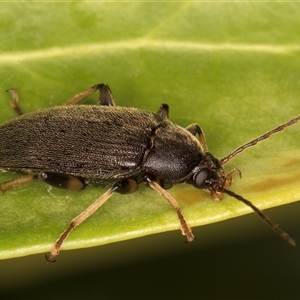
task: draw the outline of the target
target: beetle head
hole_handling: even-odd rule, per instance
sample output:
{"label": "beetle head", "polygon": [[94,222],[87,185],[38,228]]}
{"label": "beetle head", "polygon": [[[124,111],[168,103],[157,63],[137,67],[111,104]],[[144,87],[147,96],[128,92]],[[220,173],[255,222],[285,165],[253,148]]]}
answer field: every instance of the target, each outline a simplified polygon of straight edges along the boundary
{"label": "beetle head", "polygon": [[226,173],[220,161],[211,154],[207,152],[204,155],[203,159],[199,165],[194,169],[192,174],[188,179],[187,183],[193,184],[196,188],[203,189],[209,192],[211,196],[214,201],[220,201],[222,198],[223,189],[229,187],[232,181],[232,177],[230,173]]}

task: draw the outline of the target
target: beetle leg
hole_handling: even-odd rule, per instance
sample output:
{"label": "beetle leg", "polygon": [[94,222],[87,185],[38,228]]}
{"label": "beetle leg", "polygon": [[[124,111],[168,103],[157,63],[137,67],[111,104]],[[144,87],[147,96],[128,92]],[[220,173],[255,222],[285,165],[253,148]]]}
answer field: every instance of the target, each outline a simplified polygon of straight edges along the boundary
{"label": "beetle leg", "polygon": [[118,192],[124,194],[132,193],[137,190],[138,186],[137,182],[133,179],[124,179],[114,184],[112,188],[111,188],[102,195],[93,203],[85,210],[71,221],[71,222],[67,228],[60,236],[57,240],[52,248],[51,247],[50,253],[45,255],[47,262],[55,262],[55,258],[59,253],[62,245],[69,235],[73,230],[90,216],[112,196],[114,192]]}
{"label": "beetle leg", "polygon": [[164,119],[168,119],[169,113],[169,106],[166,104],[161,104],[161,105],[157,113],[157,115],[158,115]]}
{"label": "beetle leg", "polygon": [[44,172],[37,176],[48,184],[57,188],[66,189],[72,191],[77,191],[82,190],[85,186],[84,181],[74,176],[73,176],[66,174],[54,172]]}
{"label": "beetle leg", "polygon": [[208,151],[208,149],[206,141],[205,136],[202,130],[198,125],[199,124],[192,124],[185,128],[189,132],[194,135],[198,134],[199,140],[202,147],[204,153]]}
{"label": "beetle leg", "polygon": [[59,253],[62,245],[74,228],[78,226],[79,225],[92,214],[111,197],[111,196],[114,192],[116,188],[112,187],[100,197],[91,205],[85,210],[71,221],[70,225],[67,228],[60,236],[57,240],[52,248],[51,247],[50,253],[45,256],[47,261],[50,262],[55,262],[55,258]]}
{"label": "beetle leg", "polygon": [[108,85],[102,84],[100,84],[99,91],[99,98],[98,103],[99,105],[112,106],[116,106],[115,104],[113,95]]}
{"label": "beetle leg", "polygon": [[182,234],[186,236],[189,243],[195,240],[195,238],[190,227],[187,223],[183,215],[182,215],[180,207],[176,200],[167,192],[156,182],[153,179],[151,175],[146,175],[144,179],[144,180],[150,187],[156,191],[163,197],[166,199],[176,212],[180,221]]}
{"label": "beetle leg", "polygon": [[0,192],[4,193],[5,192],[10,189],[12,189],[22,185],[33,180],[37,178],[37,176],[35,175],[26,175],[28,176],[24,176],[5,182],[1,183],[0,186]]}
{"label": "beetle leg", "polygon": [[113,96],[111,91],[108,85],[102,83],[94,86],[84,91],[77,94],[63,104],[66,105],[74,105],[81,101],[82,100],[96,91],[99,90],[99,99],[98,104],[100,105],[111,106],[115,106],[115,104]]}
{"label": "beetle leg", "polygon": [[19,102],[18,94],[16,89],[11,88],[11,89],[6,90],[6,92],[10,92],[12,96],[12,101],[11,99],[10,105],[18,115],[22,115],[23,113],[19,106],[18,102]]}

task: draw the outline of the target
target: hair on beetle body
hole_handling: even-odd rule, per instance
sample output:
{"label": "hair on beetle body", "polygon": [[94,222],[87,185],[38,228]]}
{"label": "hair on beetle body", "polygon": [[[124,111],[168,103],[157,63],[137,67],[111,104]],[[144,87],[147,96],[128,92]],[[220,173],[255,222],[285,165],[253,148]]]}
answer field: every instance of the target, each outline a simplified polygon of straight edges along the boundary
{"label": "hair on beetle body", "polygon": [[[246,204],[272,229],[289,243],[295,246],[295,241],[285,232],[276,225],[261,211],[248,200],[229,189],[234,174],[242,175],[238,168],[227,172],[223,167],[228,161],[244,150],[298,122],[300,115],[236,149],[226,157],[218,159],[208,152],[204,135],[200,127],[196,124],[183,128],[171,122],[168,117],[169,109],[168,104],[162,104],[156,114],[135,108],[117,107],[109,86],[104,84],[98,84],[72,97],[61,106],[25,114],[19,109],[17,90],[10,89],[12,96],[11,106],[19,116],[5,123],[0,125],[0,169],[19,172],[27,175],[0,184],[1,193],[39,178],[52,186],[69,190],[82,190],[86,185],[103,186],[109,184],[110,188],[85,210],[71,221],[69,225],[56,241],[46,258],[49,262],[53,262],[60,251],[64,241],[73,230],[108,200],[115,193],[127,194],[135,192],[142,182],[157,192],[170,203],[177,214],[182,232],[190,243],[195,239],[191,229],[184,217],[178,203],[166,190],[175,184],[186,183],[208,192],[214,201],[221,201],[224,193]],[[75,105],[83,99],[99,89],[99,98],[98,105]]]}

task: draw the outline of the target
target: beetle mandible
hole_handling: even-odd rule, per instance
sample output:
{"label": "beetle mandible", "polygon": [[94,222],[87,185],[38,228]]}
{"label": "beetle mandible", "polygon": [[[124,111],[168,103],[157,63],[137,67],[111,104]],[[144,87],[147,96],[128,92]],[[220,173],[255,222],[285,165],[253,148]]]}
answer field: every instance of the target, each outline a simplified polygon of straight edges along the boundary
{"label": "beetle mandible", "polygon": [[[222,166],[239,153],[300,120],[298,116],[238,148],[227,156],[219,160],[208,152],[204,135],[200,127],[194,123],[184,129],[168,120],[169,106],[163,103],[156,114],[135,108],[116,107],[111,90],[107,84],[98,84],[72,97],[61,106],[25,114],[19,109],[17,90],[9,89],[12,95],[11,105],[19,116],[5,123],[0,126],[0,169],[20,172],[27,175],[0,184],[0,191],[4,192],[38,178],[53,186],[70,190],[82,190],[86,185],[103,186],[110,185],[109,189],[84,211],[72,220],[70,224],[57,240],[46,258],[50,262],[54,262],[64,241],[75,227],[85,220],[116,192],[123,194],[133,193],[137,190],[140,183],[144,183],[156,191],[168,201],[176,212],[179,218],[182,234],[186,236],[189,243],[195,240],[194,236],[190,227],[186,221],[176,200],[165,190],[174,184],[187,183],[197,188],[206,190],[214,201],[220,201],[224,193],[248,205],[277,233],[291,244],[295,246],[295,241],[275,224],[248,200],[228,189],[234,173],[241,174],[237,168],[227,173]],[[75,105],[83,99],[99,89],[99,105]]]}

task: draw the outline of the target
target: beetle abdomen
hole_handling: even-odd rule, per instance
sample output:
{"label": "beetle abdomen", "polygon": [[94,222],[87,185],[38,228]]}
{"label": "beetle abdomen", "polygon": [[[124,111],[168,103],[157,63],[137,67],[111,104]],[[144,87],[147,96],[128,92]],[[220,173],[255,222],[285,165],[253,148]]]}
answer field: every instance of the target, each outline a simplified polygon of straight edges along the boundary
{"label": "beetle abdomen", "polygon": [[0,168],[6,169],[21,170],[25,172],[34,172],[49,171],[75,175],[79,176],[84,173],[86,178],[99,178],[105,181],[132,176],[140,172],[140,167],[151,131],[163,121],[158,115],[133,108],[78,105],[52,108],[20,116],[0,126]]}

